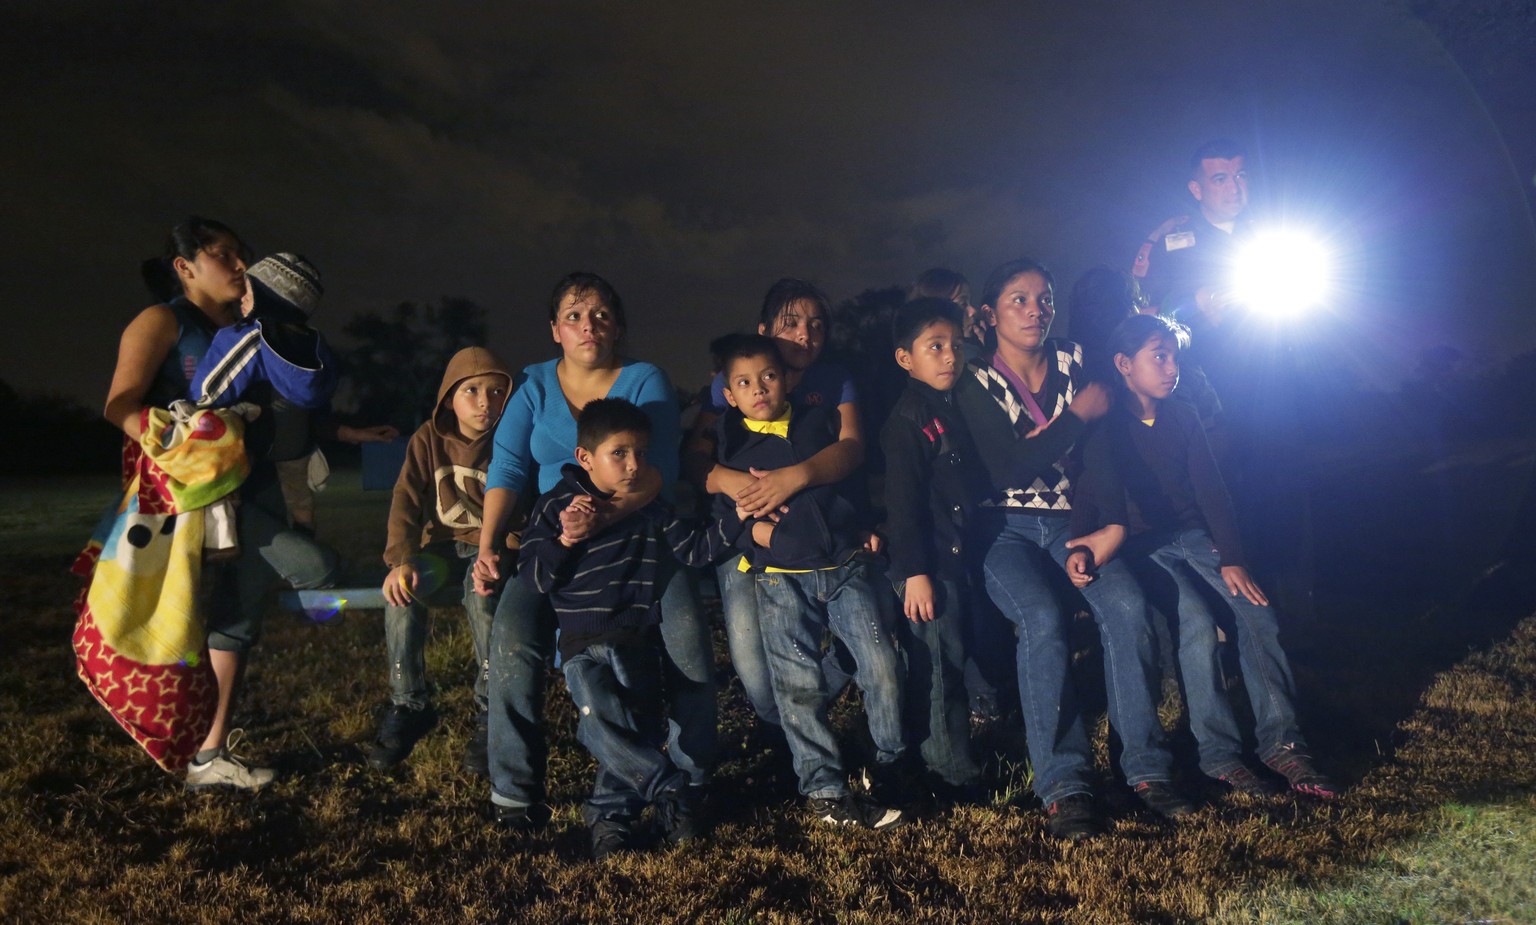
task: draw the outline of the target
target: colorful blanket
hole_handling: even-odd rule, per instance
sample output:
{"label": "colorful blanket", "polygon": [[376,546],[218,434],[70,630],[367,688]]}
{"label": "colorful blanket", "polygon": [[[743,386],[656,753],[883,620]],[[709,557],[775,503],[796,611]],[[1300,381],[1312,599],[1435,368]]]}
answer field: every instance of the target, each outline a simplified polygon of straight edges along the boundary
{"label": "colorful blanket", "polygon": [[210,728],[217,701],[217,685],[207,658],[205,625],[198,604],[204,542],[204,508],[234,491],[250,471],[243,444],[244,420],[233,410],[182,412],[147,408],[141,418],[143,437],[136,443],[125,438],[123,454],[123,498],[107,514],[72,569],[87,581],[75,603],[77,622],[73,638],[78,673],[93,695],[164,770],[179,771],[190,761]]}

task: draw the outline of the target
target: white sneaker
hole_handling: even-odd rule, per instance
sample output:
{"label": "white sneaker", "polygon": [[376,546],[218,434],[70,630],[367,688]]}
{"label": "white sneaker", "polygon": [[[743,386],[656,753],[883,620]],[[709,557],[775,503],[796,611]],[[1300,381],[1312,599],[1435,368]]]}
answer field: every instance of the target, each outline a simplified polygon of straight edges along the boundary
{"label": "white sneaker", "polygon": [[230,753],[229,747],[238,741],[237,730],[230,735],[229,743],[207,762],[194,761],[188,765],[185,785],[188,790],[202,790],[216,788],[227,788],[239,790],[257,790],[271,782],[275,776],[274,769],[248,766],[244,761]]}

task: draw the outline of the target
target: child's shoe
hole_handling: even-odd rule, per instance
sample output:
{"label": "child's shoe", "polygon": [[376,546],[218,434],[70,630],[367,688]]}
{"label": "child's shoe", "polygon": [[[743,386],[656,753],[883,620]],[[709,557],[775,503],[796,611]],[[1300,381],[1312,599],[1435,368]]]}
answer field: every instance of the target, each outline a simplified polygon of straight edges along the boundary
{"label": "child's shoe", "polygon": [[435,726],[437,719],[435,711],[429,706],[418,709],[403,705],[390,703],[384,711],[375,741],[367,757],[367,764],[375,770],[387,770],[399,764],[409,755],[417,741]]}
{"label": "child's shoe", "polygon": [[1095,807],[1091,794],[1081,793],[1067,795],[1046,807],[1047,831],[1054,837],[1069,841],[1078,841],[1103,834],[1105,830],[1103,823]]}
{"label": "child's shoe", "polygon": [[1263,777],[1245,765],[1237,765],[1232,769],[1215,777],[1232,792],[1260,796],[1268,796],[1278,794],[1283,788],[1271,780]]}
{"label": "child's shoe", "polygon": [[549,807],[541,804],[527,805],[506,805],[491,803],[491,818],[496,827],[507,832],[527,833],[540,830],[549,822],[552,814]]}
{"label": "child's shoe", "polygon": [[470,736],[465,745],[461,766],[464,771],[478,777],[489,778],[488,759],[488,712],[480,711],[475,717]]}
{"label": "child's shoe", "polygon": [[600,862],[613,855],[631,848],[632,831],[629,821],[621,818],[605,817],[594,822],[591,827],[591,846],[593,861]]}
{"label": "child's shoe", "polygon": [[895,828],[905,824],[908,820],[901,809],[882,805],[850,793],[837,798],[812,798],[809,802],[810,810],[818,821],[832,825],[854,825],[874,830],[883,830]]}
{"label": "child's shoe", "polygon": [[1336,797],[1342,790],[1334,782],[1315,768],[1309,756],[1297,750],[1294,745],[1286,745],[1265,760],[1266,765],[1287,779],[1290,788],[1301,793],[1324,798]]}
{"label": "child's shoe", "polygon": [[706,835],[709,828],[705,805],[705,793],[702,787],[688,785],[678,790],[662,795],[656,802],[657,819],[666,841],[672,844],[680,844]]}
{"label": "child's shoe", "polygon": [[1197,809],[1194,804],[1175,789],[1172,784],[1166,781],[1145,781],[1134,786],[1133,791],[1147,808],[1162,817],[1171,819],[1191,814]]}

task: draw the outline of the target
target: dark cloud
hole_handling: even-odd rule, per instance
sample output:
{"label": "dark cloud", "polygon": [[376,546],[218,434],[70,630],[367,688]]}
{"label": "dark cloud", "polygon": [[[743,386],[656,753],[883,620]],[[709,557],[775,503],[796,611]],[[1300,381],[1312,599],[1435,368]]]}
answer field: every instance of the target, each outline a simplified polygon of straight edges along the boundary
{"label": "dark cloud", "polygon": [[[945,263],[978,277],[995,261],[1027,250],[1054,264],[1065,282],[1095,262],[1126,263],[1140,236],[1184,203],[1181,164],[1195,142],[1221,133],[1247,138],[1255,149],[1269,202],[1297,214],[1322,214],[1360,254],[1354,301],[1411,324],[1375,324],[1388,368],[1420,346],[1458,338],[1475,354],[1527,348],[1535,338],[1526,314],[1536,256],[1516,179],[1485,110],[1430,34],[1389,4],[1092,4],[1059,11],[1042,4],[754,4],[506,4],[495,7],[340,1],[211,5],[168,17],[158,5],[21,3],[8,10],[0,114],[5,121],[6,214],[19,239],[0,254],[8,319],[18,319],[4,350],[4,377],[22,387],[66,390],[97,401],[106,389],[117,332],[144,300],[134,273],[175,219],[194,211],[228,220],[261,251],[297,248],[327,273],[326,323],[402,300],[462,294],[494,310],[493,342],[519,364],[546,355],[542,299],[557,276],[578,265],[611,275],[637,311],[631,346],[687,381],[697,378],[709,336],[749,321],[762,288],[783,273],[816,277],[840,297]],[[1472,288],[1482,294],[1475,312],[1446,310]]]}

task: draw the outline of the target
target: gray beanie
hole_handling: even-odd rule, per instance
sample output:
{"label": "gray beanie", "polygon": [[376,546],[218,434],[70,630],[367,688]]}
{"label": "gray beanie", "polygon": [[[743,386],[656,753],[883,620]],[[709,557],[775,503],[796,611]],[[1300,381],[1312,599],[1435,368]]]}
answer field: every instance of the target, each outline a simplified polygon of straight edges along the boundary
{"label": "gray beanie", "polygon": [[253,284],[284,303],[302,313],[306,318],[314,312],[324,291],[321,284],[319,271],[304,256],[291,253],[281,252],[263,258],[250,267],[246,274]]}

